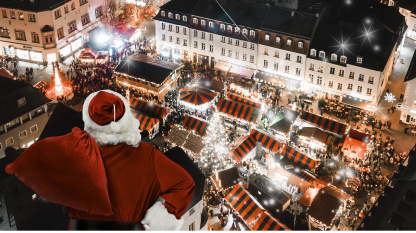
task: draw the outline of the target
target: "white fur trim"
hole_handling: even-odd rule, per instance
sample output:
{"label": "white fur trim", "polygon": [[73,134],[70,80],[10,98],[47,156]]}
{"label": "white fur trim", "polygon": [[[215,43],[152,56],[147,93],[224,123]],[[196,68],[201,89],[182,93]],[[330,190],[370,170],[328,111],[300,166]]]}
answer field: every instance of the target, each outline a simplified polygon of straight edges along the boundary
{"label": "white fur trim", "polygon": [[119,128],[119,132],[114,132],[114,124],[111,128],[111,124],[109,124],[102,126],[96,124],[89,116],[88,107],[92,99],[97,95],[99,91],[93,93],[88,96],[85,101],[83,107],[83,111],[82,115],[84,123],[84,130],[94,138],[99,145],[115,145],[123,143],[133,146],[137,147],[141,139],[140,130],[140,122],[134,118],[130,110],[129,102],[120,94],[116,92],[109,90],[101,90],[113,94],[120,98],[123,102],[125,107],[125,112],[122,118],[117,121]]}
{"label": "white fur trim", "polygon": [[160,202],[156,202],[152,207],[148,209],[145,215],[145,216],[141,222],[148,230],[157,231],[178,231],[181,227],[182,226],[184,221],[181,219],[176,219],[175,215],[172,214],[168,212],[165,206]]}

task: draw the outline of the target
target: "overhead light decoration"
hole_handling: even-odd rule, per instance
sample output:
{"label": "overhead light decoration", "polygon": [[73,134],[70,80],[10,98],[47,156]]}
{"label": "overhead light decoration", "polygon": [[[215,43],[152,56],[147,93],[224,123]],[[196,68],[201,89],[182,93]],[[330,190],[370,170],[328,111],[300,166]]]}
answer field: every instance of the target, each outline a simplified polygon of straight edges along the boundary
{"label": "overhead light decoration", "polygon": [[391,93],[386,93],[385,98],[385,100],[389,102],[390,103],[394,103],[392,102],[396,101],[395,96]]}

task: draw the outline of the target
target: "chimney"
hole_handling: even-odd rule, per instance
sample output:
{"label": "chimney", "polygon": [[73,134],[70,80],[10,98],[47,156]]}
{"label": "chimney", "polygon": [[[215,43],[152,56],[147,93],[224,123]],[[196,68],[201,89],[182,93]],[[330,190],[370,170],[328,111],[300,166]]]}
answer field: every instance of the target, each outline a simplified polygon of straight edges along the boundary
{"label": "chimney", "polygon": [[294,17],[295,13],[295,11],[293,9],[291,12],[291,16]]}

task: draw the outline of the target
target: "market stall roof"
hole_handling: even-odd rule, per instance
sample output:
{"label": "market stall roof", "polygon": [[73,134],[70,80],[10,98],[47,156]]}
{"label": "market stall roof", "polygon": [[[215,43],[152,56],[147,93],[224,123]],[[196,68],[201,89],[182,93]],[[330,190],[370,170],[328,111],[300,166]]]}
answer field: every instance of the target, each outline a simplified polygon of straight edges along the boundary
{"label": "market stall roof", "polygon": [[194,153],[194,154],[198,154],[201,153],[204,148],[204,138],[196,134],[190,133],[188,137],[187,137],[185,142],[182,147]]}
{"label": "market stall roof", "polygon": [[141,113],[148,115],[155,118],[164,118],[170,113],[170,109],[160,106],[152,102],[145,101],[137,98],[131,98],[130,101],[130,108]]}
{"label": "market stall roof", "polygon": [[224,61],[219,61],[216,63],[214,68],[217,69],[223,70],[223,71],[237,74],[242,75],[246,77],[252,77],[254,73],[254,69],[249,68],[241,66]]}
{"label": "market stall roof", "polygon": [[331,185],[329,185],[319,190],[314,199],[311,205],[307,211],[307,214],[326,225],[327,226],[332,226],[333,222],[338,210],[343,203],[352,197]]}
{"label": "market stall roof", "polygon": [[96,58],[97,59],[106,59],[107,58],[107,54],[101,54],[101,53],[97,55]]}
{"label": "market stall roof", "polygon": [[254,108],[244,104],[224,99],[221,99],[218,104],[217,109],[218,111],[230,116],[236,118],[247,121],[248,122],[256,122],[258,118],[260,115],[260,109]]}
{"label": "market stall roof", "polygon": [[123,59],[116,68],[115,71],[116,72],[137,78],[143,79],[143,80],[157,84],[162,84],[171,74],[173,72],[181,68],[184,65],[176,64],[174,63],[152,58],[148,56],[144,55],[133,55],[126,59]]}
{"label": "market stall roof", "polygon": [[255,78],[256,78],[265,82],[269,82],[275,85],[284,87],[288,87],[293,89],[297,89],[301,88],[301,80],[296,80],[291,78],[283,77],[279,75],[275,75],[260,71],[258,73],[257,71]]}
{"label": "market stall roof", "polygon": [[347,135],[349,137],[359,141],[363,142],[367,144],[371,142],[371,135],[354,129],[351,129]]}
{"label": "market stall roof", "polygon": [[301,116],[300,119],[301,121],[322,129],[339,135],[343,135],[347,132],[348,126],[345,124],[314,114],[304,111]]}
{"label": "market stall roof", "polygon": [[290,230],[286,225],[280,222],[280,221],[273,217],[267,212],[263,212],[260,217],[256,222],[252,230],[255,231],[277,231],[281,230],[288,231]]}
{"label": "market stall roof", "polygon": [[257,108],[260,106],[260,103],[255,102],[251,100],[244,98],[235,94],[232,94],[228,93],[227,96],[227,98],[231,100],[240,102],[251,106]]}
{"label": "market stall roof", "polygon": [[211,177],[212,180],[215,184],[219,190],[224,189],[226,189],[234,186],[237,185],[240,180],[240,175],[237,167],[235,166],[233,166],[233,167],[219,171],[218,172],[218,181],[215,173]]}
{"label": "market stall roof", "polygon": [[292,163],[300,165],[304,168],[307,169],[311,170],[315,168],[316,167],[318,163],[315,159],[311,158],[306,155],[299,152],[286,144],[285,143],[283,149],[281,153],[283,158],[290,160]]}
{"label": "market stall roof", "polygon": [[205,121],[199,118],[193,116],[187,115],[186,115],[184,120],[183,122],[183,126],[186,128],[193,130],[197,132],[201,135],[206,135],[206,131],[209,124]]}
{"label": "market stall roof", "polygon": [[200,136],[192,133],[188,130],[180,125],[173,125],[172,129],[170,130],[168,135],[165,139],[171,142],[176,144],[178,146],[186,149],[192,152],[193,153],[198,154],[203,150],[204,146],[204,139]]}
{"label": "market stall roof", "polygon": [[191,132],[177,125],[173,125],[171,130],[170,130],[168,135],[166,138],[166,140],[176,144],[176,145],[181,147],[182,146],[185,144],[187,138]]}
{"label": "market stall roof", "polygon": [[323,131],[318,128],[312,127],[305,127],[300,131],[299,136],[301,136],[306,137],[317,141],[325,144],[326,143],[329,136],[329,134]]}
{"label": "market stall roof", "polygon": [[230,204],[231,206],[247,224],[251,229],[251,225],[249,223],[253,222],[258,214],[260,214],[263,212],[263,208],[256,200],[242,185],[238,184],[235,187],[225,198]]}
{"label": "market stall roof", "polygon": [[352,177],[348,179],[347,182],[347,186],[351,187],[355,190],[358,190],[358,188],[361,182],[359,178],[357,177]]}
{"label": "market stall roof", "polygon": [[275,153],[279,150],[278,149],[283,145],[275,139],[268,135],[258,130],[254,129],[253,128],[250,135],[254,137],[255,138],[257,142],[261,142],[263,147],[270,151],[271,151],[274,153]]}
{"label": "market stall roof", "polygon": [[214,98],[218,96],[218,93],[214,91],[208,89],[202,88],[190,88],[184,87],[180,92],[180,100],[182,101],[196,106],[211,102]]}
{"label": "market stall roof", "polygon": [[371,101],[364,100],[360,98],[350,96],[346,95],[344,95],[344,97],[342,99],[341,104],[345,104],[350,106],[353,107],[365,110],[369,110],[372,103]]}
{"label": "market stall roof", "polygon": [[159,119],[153,118],[142,114],[133,110],[132,111],[133,117],[139,120],[140,124],[140,130],[141,132],[145,130],[147,130],[149,133],[151,129],[152,129],[159,123]]}
{"label": "market stall roof", "polygon": [[247,136],[245,140],[240,144],[238,146],[231,148],[234,150],[230,153],[230,157],[231,159],[236,161],[237,163],[242,161],[251,151],[255,149],[256,145],[256,141],[254,137],[250,135],[251,136]]}
{"label": "market stall roof", "polygon": [[318,190],[319,189],[315,188],[309,187],[301,197],[298,201],[298,203],[304,206],[309,207],[311,204]]}
{"label": "market stall roof", "polygon": [[90,51],[88,51],[84,50],[84,52],[83,50],[79,56],[80,59],[94,59],[96,58],[94,54]]}
{"label": "market stall roof", "polygon": [[345,154],[349,154],[351,153],[362,160],[366,159],[365,158],[365,153],[367,149],[367,144],[365,143],[349,137],[347,136],[343,144],[342,150],[344,153]]}
{"label": "market stall roof", "polygon": [[299,112],[293,111],[294,110],[285,109],[283,113],[282,113],[274,119],[271,122],[270,128],[277,131],[281,132],[285,134],[289,133],[292,123],[296,120],[299,115]]}

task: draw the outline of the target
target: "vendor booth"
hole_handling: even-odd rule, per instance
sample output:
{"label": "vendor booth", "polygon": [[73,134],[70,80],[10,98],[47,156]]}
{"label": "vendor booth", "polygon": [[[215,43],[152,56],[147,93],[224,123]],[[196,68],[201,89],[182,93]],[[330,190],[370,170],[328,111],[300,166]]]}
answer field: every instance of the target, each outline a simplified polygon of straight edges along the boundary
{"label": "vendor booth", "polygon": [[80,54],[78,58],[79,59],[81,63],[94,63],[95,61],[96,56],[95,55],[91,50],[90,48],[85,48]]}
{"label": "vendor booth", "polygon": [[217,107],[217,111],[221,114],[220,115],[230,118],[231,118],[242,124],[251,124],[256,123],[261,113],[260,109],[256,108],[237,102],[224,99],[220,99],[219,103]]}
{"label": "vendor booth", "polygon": [[180,125],[173,125],[171,131],[170,129],[168,136],[164,139],[175,146],[178,146],[182,148],[186,151],[192,156],[200,154],[204,148],[204,138],[202,137],[198,134]]}
{"label": "vendor booth", "polygon": [[275,133],[277,138],[282,141],[286,141],[289,135],[289,133],[291,129],[292,124],[295,122],[299,115],[299,112],[287,109],[283,109],[285,110],[282,112],[271,121],[269,129],[270,129]]}
{"label": "vendor booth", "polygon": [[249,105],[253,107],[258,108],[260,107],[260,103],[253,101],[249,99],[244,98],[236,94],[227,93],[229,94],[227,94],[227,99],[234,101],[240,102],[244,104]]}
{"label": "vendor booth", "polygon": [[254,226],[252,230],[255,231],[282,231],[280,230],[286,231],[290,231],[290,229],[284,224],[272,216],[267,212],[263,212],[263,213],[259,218]]}
{"label": "vendor booth", "polygon": [[204,111],[208,108],[214,105],[215,100],[217,99],[218,93],[212,90],[207,89],[198,87],[195,87],[191,88],[185,87],[180,91],[179,98],[179,103],[187,107],[195,109],[200,111]]}
{"label": "vendor booth", "polygon": [[256,145],[256,140],[253,136],[249,135],[249,136],[242,137],[238,139],[234,143],[234,147],[232,144],[232,151],[230,154],[230,159],[234,160],[237,164],[238,163],[242,161],[254,158],[256,155],[256,149],[255,151]]}
{"label": "vendor booth", "polygon": [[346,136],[343,142],[342,150],[344,153],[344,154],[353,158],[359,158],[360,160],[364,160],[367,152],[367,144],[358,140],[354,139],[350,137]]}
{"label": "vendor booth", "polygon": [[325,154],[327,149],[327,145],[331,143],[331,138],[329,134],[325,132],[318,128],[312,127],[303,127],[298,133],[299,138],[299,142],[302,147],[308,148],[308,150],[310,154],[316,156],[314,157],[319,157],[320,154]]}
{"label": "vendor booth", "polygon": [[331,119],[304,111],[301,115],[300,120],[302,123],[311,125],[317,127],[326,131],[333,134],[342,135],[346,134],[349,128],[349,126]]}
{"label": "vendor booth", "polygon": [[282,147],[282,144],[275,139],[271,136],[257,129],[252,129],[251,133],[250,134],[256,141],[261,143],[262,147],[270,152],[275,153]]}
{"label": "vendor booth", "polygon": [[282,160],[287,160],[294,164],[301,166],[303,169],[307,169],[311,171],[315,169],[315,168],[318,164],[318,160],[315,159],[310,157],[305,154],[301,153],[292,147],[291,147],[286,144],[284,144],[281,154]]}
{"label": "vendor booth", "polygon": [[223,191],[221,190],[226,190],[234,188],[241,180],[239,172],[237,167],[233,165],[233,167],[219,171],[215,172],[212,176],[210,176],[211,181],[213,182],[219,192]]}
{"label": "vendor booth", "polygon": [[202,136],[206,136],[207,133],[206,133],[209,123],[201,119],[194,116],[186,115],[184,120],[183,123],[183,127],[194,131],[198,133]]}
{"label": "vendor booth", "polygon": [[96,63],[101,64],[106,64],[108,61],[108,54],[104,54],[100,53],[96,56]]}

